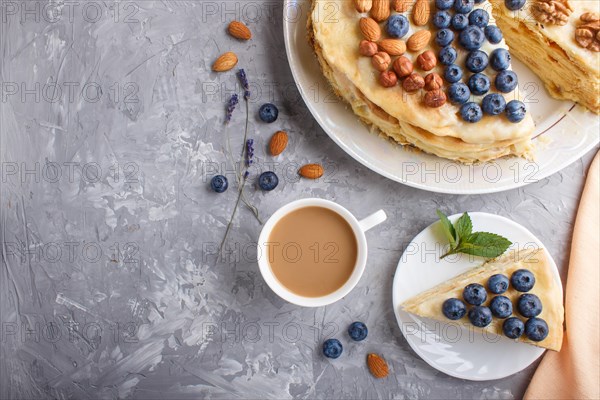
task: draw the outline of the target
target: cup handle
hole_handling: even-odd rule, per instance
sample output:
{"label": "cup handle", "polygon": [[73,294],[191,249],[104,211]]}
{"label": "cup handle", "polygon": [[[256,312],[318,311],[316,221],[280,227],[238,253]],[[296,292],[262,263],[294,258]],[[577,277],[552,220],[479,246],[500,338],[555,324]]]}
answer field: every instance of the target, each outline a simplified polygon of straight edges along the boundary
{"label": "cup handle", "polygon": [[364,233],[365,232],[382,223],[387,220],[387,214],[382,210],[380,210],[359,221],[359,225]]}

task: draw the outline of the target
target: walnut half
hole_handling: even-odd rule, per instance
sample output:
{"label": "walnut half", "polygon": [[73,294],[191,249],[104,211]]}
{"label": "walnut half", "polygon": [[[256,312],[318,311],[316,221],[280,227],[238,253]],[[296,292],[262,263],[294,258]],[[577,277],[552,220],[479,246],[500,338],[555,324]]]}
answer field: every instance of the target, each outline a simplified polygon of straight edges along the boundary
{"label": "walnut half", "polygon": [[570,16],[574,10],[569,0],[536,0],[532,5],[531,11],[537,21],[543,24],[566,25]]}
{"label": "walnut half", "polygon": [[579,46],[594,52],[600,52],[600,13],[586,12],[579,17],[581,22],[578,26],[575,32],[575,39]]}

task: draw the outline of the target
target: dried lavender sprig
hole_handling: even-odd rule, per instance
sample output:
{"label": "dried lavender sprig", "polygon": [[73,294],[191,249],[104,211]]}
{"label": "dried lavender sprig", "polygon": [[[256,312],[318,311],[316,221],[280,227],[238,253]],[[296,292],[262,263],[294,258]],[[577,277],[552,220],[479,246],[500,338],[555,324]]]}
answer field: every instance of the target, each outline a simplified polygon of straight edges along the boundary
{"label": "dried lavender sprig", "polygon": [[239,69],[238,74],[239,79],[244,90],[244,98],[246,101],[250,98],[251,94],[248,81],[247,76],[244,69]]}
{"label": "dried lavender sprig", "polygon": [[230,98],[227,105],[225,123],[228,124],[231,120],[233,112],[235,109],[239,101],[239,97],[237,94],[233,94]]}
{"label": "dried lavender sprig", "polygon": [[[246,153],[245,155],[246,167],[248,167],[252,165],[254,156],[254,140],[249,138],[246,142]],[[247,170],[246,173],[248,172]]]}

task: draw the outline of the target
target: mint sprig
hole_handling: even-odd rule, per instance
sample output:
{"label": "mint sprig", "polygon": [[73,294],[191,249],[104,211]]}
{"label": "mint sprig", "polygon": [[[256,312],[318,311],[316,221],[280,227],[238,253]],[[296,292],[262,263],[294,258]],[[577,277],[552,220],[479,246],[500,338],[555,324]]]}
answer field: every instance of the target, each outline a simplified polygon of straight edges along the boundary
{"label": "mint sprig", "polygon": [[454,225],[449,221],[448,217],[439,210],[436,210],[444,233],[450,244],[450,250],[440,258],[442,259],[450,255],[461,253],[482,257],[489,259],[497,257],[503,254],[513,243],[507,239],[496,234],[485,232],[472,232],[472,222],[470,216],[466,212],[458,219]]}

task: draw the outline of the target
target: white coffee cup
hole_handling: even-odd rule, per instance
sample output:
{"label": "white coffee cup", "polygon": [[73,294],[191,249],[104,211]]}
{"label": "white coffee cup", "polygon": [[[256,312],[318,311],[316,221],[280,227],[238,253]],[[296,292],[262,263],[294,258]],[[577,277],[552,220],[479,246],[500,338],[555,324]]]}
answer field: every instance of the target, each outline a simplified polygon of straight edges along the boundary
{"label": "white coffee cup", "polygon": [[[366,267],[367,255],[367,244],[365,232],[386,220],[387,216],[384,211],[380,210],[360,221],[355,218],[347,209],[332,201],[315,198],[308,198],[294,201],[282,207],[271,216],[262,229],[258,243],[258,263],[261,274],[268,285],[279,297],[291,303],[306,307],[316,307],[328,305],[337,301],[349,293],[358,283]],[[355,266],[351,275],[344,285],[335,291],[327,295],[319,297],[307,297],[296,294],[281,284],[274,274],[269,263],[267,244],[273,228],[284,216],[295,210],[306,207],[322,207],[332,210],[345,219],[352,229],[357,242],[357,256]]]}

